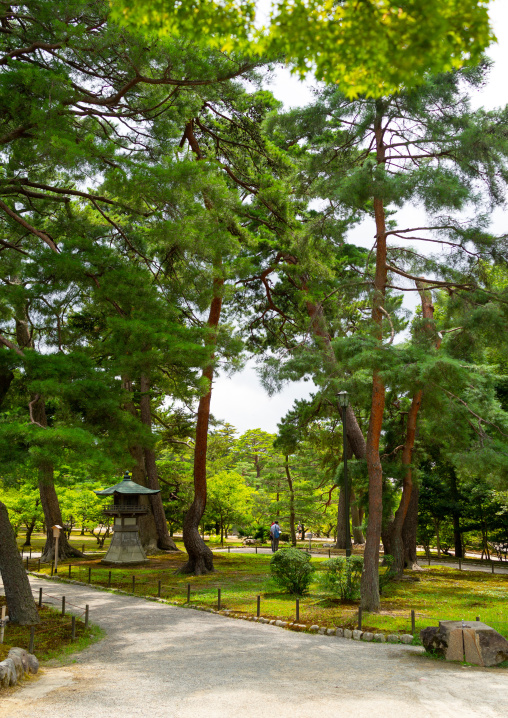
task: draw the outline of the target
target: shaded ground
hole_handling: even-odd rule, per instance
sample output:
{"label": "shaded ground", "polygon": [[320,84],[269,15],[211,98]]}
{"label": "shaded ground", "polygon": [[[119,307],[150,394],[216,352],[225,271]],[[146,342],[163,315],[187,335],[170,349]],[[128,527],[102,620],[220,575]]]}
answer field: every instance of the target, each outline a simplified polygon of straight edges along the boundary
{"label": "shaded ground", "polygon": [[[449,717],[474,718],[504,718],[508,712],[508,674],[500,669],[481,669],[439,662],[425,657],[419,647],[366,644],[323,636],[294,633],[273,627],[151,602],[139,598],[110,594],[82,586],[52,585],[52,594],[64,591],[72,604],[90,604],[90,620],[107,630],[107,638],[75,656],[75,663],[59,668],[47,669],[42,678],[1,699],[0,718],[111,718],[147,716],[158,718],[261,718],[274,714],[279,718],[293,718],[298,715],[323,718],[391,718],[395,716],[417,718]],[[47,581],[32,579],[33,588],[49,586]]]}

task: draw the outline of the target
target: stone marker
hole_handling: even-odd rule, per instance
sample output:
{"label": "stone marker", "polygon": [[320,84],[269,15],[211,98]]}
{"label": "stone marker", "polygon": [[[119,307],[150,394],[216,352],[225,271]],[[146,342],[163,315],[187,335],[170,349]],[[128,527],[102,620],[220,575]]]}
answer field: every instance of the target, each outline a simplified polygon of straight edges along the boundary
{"label": "stone marker", "polygon": [[374,640],[374,634],[371,632],[364,632],[362,636],[362,640],[365,641],[370,642]]}
{"label": "stone marker", "polygon": [[491,627],[481,621],[440,621],[438,627],[427,627],[420,632],[420,637],[426,651],[433,651],[443,656],[448,660],[457,661],[466,661],[473,664],[487,667],[495,665],[508,659],[508,641]]}

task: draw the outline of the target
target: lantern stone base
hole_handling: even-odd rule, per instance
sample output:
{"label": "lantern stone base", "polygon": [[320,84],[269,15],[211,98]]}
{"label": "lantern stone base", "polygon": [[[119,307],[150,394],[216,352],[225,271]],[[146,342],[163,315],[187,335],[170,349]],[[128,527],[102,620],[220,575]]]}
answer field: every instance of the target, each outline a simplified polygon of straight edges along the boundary
{"label": "lantern stone base", "polygon": [[149,562],[139,540],[139,531],[138,526],[119,526],[115,525],[114,530],[113,538],[106,556],[102,559],[101,564],[117,566],[115,565],[120,565],[124,566]]}

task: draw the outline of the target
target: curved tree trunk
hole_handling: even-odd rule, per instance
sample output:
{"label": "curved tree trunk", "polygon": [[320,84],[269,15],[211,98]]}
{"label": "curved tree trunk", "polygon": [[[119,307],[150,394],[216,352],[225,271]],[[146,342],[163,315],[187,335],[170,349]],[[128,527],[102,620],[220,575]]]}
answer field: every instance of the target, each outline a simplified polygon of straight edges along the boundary
{"label": "curved tree trunk", "polygon": [[295,524],[295,500],[293,483],[289,467],[289,457],[287,454],[285,457],[285,471],[287,479],[289,490],[289,518],[290,528],[291,542],[292,546],[296,546],[297,544]]}
{"label": "curved tree trunk", "polygon": [[[150,501],[156,529],[157,533],[157,545],[159,549],[177,551],[179,550],[173,540],[169,535],[161,494],[159,493],[154,495],[150,495]],[[150,383],[148,377],[142,373],[140,384],[141,391],[140,406],[141,421],[151,433],[152,429],[151,402],[150,393]],[[144,458],[146,477],[148,488],[158,490],[160,489],[156,465],[155,454],[152,448],[144,447]]]}
{"label": "curved tree trunk", "polygon": [[207,445],[213,375],[214,371],[213,367],[214,351],[222,304],[222,292],[224,281],[221,277],[213,280],[214,295],[210,307],[209,315],[207,324],[211,332],[207,339],[207,344],[211,350],[210,364],[203,370],[202,376],[208,382],[209,390],[199,401],[194,452],[194,500],[184,519],[183,534],[184,544],[189,557],[187,563],[180,569],[180,573],[200,575],[213,571],[213,553],[206,545],[199,532],[199,525],[205,510],[207,497],[206,464]]}
{"label": "curved tree trunk", "polygon": [[9,615],[9,621],[23,625],[29,625],[38,624],[40,621],[30,584],[19,553],[15,536],[9,520],[6,506],[0,501],[0,573],[2,578]]}
{"label": "curved tree trunk", "polygon": [[[405,470],[404,474],[402,495],[399,506],[396,512],[392,528],[392,553],[394,560],[391,570],[396,577],[401,577],[406,563],[403,536],[403,527],[410,502],[413,488],[412,475],[412,455],[416,438],[417,420],[423,397],[423,387],[415,391],[407,417],[406,434],[402,455],[402,464]],[[422,282],[417,282],[417,287],[420,295],[422,308],[422,316],[425,321],[424,328],[430,343],[434,344],[438,350],[441,340],[435,333],[433,322],[434,309],[430,292],[426,291]]]}

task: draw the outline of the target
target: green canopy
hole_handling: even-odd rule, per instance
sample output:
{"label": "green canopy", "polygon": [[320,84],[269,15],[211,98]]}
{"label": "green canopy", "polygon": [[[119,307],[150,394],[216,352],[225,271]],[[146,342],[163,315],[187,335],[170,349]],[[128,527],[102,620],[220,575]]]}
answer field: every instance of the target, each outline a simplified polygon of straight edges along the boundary
{"label": "green canopy", "polygon": [[130,495],[136,494],[139,495],[160,493],[160,490],[152,490],[134,482],[129,476],[129,472],[126,472],[121,482],[111,487],[102,490],[94,491],[95,494],[99,496],[107,496],[116,493]]}

